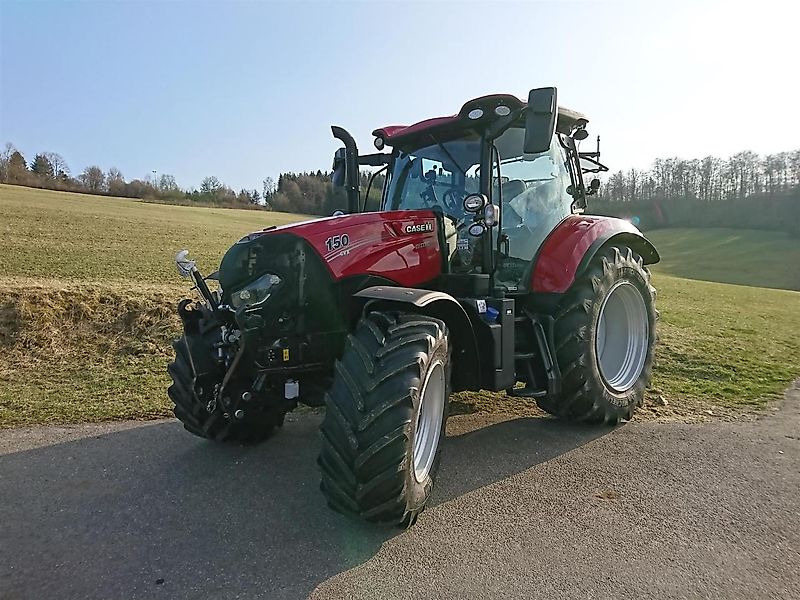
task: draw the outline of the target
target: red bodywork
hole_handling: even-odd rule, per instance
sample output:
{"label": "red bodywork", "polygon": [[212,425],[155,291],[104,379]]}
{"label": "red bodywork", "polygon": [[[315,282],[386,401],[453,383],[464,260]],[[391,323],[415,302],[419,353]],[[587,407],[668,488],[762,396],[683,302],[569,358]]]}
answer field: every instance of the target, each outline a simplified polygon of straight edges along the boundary
{"label": "red bodywork", "polygon": [[527,105],[514,95],[502,94],[492,94],[473,99],[464,104],[457,115],[431,118],[409,126],[399,125],[384,126],[373,131],[373,135],[382,138],[387,145],[393,145],[431,130],[438,130],[443,128],[460,126],[470,122],[467,117],[469,110],[476,107],[481,107],[488,112],[492,107],[502,105],[514,109]]}
{"label": "red bodywork", "polygon": [[[269,235],[275,233],[291,233],[308,241],[325,263],[335,281],[351,276],[372,275],[382,277],[404,287],[418,287],[430,282],[441,274],[443,257],[438,238],[436,216],[432,211],[422,210],[365,213],[324,218],[270,229],[251,235]],[[596,242],[601,243],[615,235],[626,234],[640,238],[648,247],[648,243],[636,227],[627,221],[608,217],[572,215],[562,221],[545,240],[539,252],[533,269],[529,288],[532,292],[549,293],[564,293],[571,287],[584,256]],[[658,260],[657,254],[641,253],[647,264]]]}
{"label": "red bodywork", "polygon": [[442,272],[442,255],[437,234],[438,228],[434,212],[425,210],[407,210],[364,213],[331,217],[274,228],[260,233],[267,235],[274,233],[290,233],[303,238],[316,250],[327,266],[335,280],[358,275],[370,274],[388,279],[401,286],[412,287],[430,282]]}
{"label": "red bodywork", "polygon": [[[629,222],[621,219],[607,217],[580,215],[571,215],[562,221],[548,236],[540,249],[532,275],[530,289],[534,292],[564,293],[570,288],[585,254],[595,242],[604,240],[618,234],[629,234],[643,238],[639,230]],[[649,256],[644,256],[646,263],[658,260],[647,260]]]}

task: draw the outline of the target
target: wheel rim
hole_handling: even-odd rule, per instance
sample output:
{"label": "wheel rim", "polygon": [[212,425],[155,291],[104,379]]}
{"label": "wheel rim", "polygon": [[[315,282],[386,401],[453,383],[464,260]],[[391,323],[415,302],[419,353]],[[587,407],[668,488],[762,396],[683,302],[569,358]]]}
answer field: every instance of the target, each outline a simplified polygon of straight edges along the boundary
{"label": "wheel rim", "polygon": [[607,385],[617,392],[625,392],[635,384],[642,372],[646,359],[649,342],[649,326],[647,309],[642,295],[634,285],[626,280],[615,284],[609,291],[604,300],[600,310],[595,345],[597,360],[600,372]]}
{"label": "wheel rim", "polygon": [[429,473],[435,458],[441,432],[445,398],[445,382],[444,369],[442,363],[437,361],[428,371],[422,389],[422,395],[417,418],[413,448],[413,462],[415,479],[421,484]]}

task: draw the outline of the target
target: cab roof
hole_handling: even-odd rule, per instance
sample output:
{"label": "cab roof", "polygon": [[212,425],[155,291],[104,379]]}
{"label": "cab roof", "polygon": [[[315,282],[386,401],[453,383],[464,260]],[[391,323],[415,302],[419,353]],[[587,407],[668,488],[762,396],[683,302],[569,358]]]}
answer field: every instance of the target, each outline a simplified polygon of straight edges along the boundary
{"label": "cab roof", "polygon": [[[402,144],[422,135],[434,133],[438,136],[446,137],[465,129],[472,128],[476,125],[486,124],[495,118],[495,110],[499,107],[506,107],[512,111],[526,106],[527,103],[512,95],[506,94],[494,94],[476,98],[465,103],[457,114],[449,116],[431,118],[421,121],[409,126],[401,125],[389,125],[373,130],[373,135],[382,139],[386,145],[394,146]],[[580,113],[559,106],[557,123],[556,128],[558,132],[568,134],[574,127],[583,127],[588,123],[588,119]],[[476,119],[471,119],[467,116],[476,109],[483,110],[483,116]]]}

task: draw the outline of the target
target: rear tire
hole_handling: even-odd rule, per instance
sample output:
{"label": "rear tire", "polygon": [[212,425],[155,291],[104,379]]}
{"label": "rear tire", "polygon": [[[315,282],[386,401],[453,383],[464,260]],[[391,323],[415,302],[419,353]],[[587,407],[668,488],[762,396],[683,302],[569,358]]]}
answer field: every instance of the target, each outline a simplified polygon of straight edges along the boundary
{"label": "rear tire", "polygon": [[[174,403],[174,413],[186,430],[198,436],[218,441],[258,442],[268,437],[272,430],[283,423],[285,411],[248,410],[244,419],[238,420],[225,412],[222,406],[217,405],[211,413],[207,409],[208,403],[213,397],[215,384],[221,384],[225,373],[217,362],[215,345],[221,340],[221,329],[209,310],[203,307],[197,307],[184,313],[190,316],[183,336],[173,342],[176,358],[167,368],[172,381],[167,394]],[[184,302],[178,310],[184,310],[188,301]]]}
{"label": "rear tire", "polygon": [[358,516],[368,521],[393,523],[408,527],[413,524],[429,498],[438,468],[441,440],[444,436],[450,388],[450,352],[447,327],[442,321],[418,314],[391,312],[371,312],[360,320],[353,334],[349,335],[342,358],[336,362],[333,385],[326,395],[326,415],[321,427],[322,447],[318,462],[322,474],[321,489],[330,507],[339,512]]}
{"label": "rear tire", "polygon": [[643,265],[641,257],[626,246],[610,246],[595,257],[585,275],[577,281],[566,295],[556,316],[555,331],[556,358],[562,375],[562,393],[557,397],[544,397],[537,402],[544,411],[565,419],[615,424],[621,420],[629,420],[637,408],[642,405],[646,388],[651,380],[655,335],[656,313],[654,305],[655,290],[650,284],[650,273]]}

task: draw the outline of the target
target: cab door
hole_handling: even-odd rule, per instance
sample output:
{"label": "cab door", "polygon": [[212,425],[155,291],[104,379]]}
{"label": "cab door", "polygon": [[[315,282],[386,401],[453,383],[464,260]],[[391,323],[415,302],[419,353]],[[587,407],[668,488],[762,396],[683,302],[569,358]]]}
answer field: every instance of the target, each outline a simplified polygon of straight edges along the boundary
{"label": "cab door", "polygon": [[567,191],[572,184],[566,155],[556,134],[548,151],[536,154],[523,154],[524,129],[512,127],[494,142],[500,157],[499,178],[496,166],[493,175],[493,194],[495,203],[500,196],[501,216],[502,255],[499,259],[496,274],[496,281],[510,289],[516,289],[528,272],[531,262],[547,236],[559,223],[573,212],[572,207],[573,199]]}

